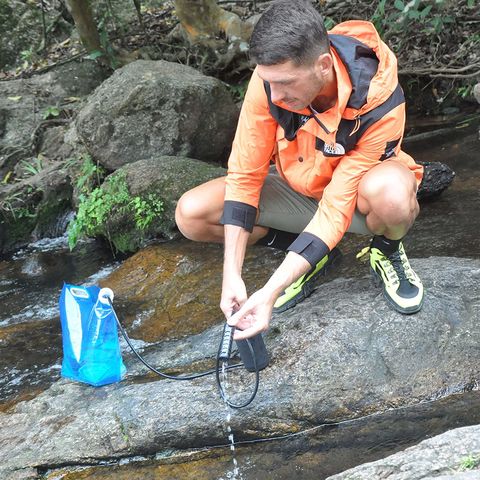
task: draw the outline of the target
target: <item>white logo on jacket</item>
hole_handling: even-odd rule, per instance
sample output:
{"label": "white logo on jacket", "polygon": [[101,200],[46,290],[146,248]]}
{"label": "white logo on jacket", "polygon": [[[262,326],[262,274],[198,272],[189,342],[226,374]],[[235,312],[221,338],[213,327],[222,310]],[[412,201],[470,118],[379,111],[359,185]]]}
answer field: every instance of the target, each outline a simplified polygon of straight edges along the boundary
{"label": "white logo on jacket", "polygon": [[323,151],[326,155],[336,155],[340,156],[345,154],[345,149],[341,144],[337,143],[333,144],[329,144],[325,143]]}

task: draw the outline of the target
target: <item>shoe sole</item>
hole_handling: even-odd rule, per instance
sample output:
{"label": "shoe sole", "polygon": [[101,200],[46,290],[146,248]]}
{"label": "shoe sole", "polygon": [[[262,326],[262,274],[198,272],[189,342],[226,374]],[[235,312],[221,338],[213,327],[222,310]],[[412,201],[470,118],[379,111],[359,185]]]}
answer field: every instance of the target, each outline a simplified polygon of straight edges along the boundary
{"label": "shoe sole", "polygon": [[382,287],[382,292],[383,296],[391,308],[400,313],[408,315],[416,313],[422,309],[423,303],[423,297],[419,305],[411,307],[404,308],[395,303],[389,296],[386,291],[381,275],[375,271],[371,266],[370,268],[372,277],[375,287]]}
{"label": "shoe sole", "polygon": [[342,254],[338,248],[335,248],[331,253],[331,259],[330,257],[322,269],[318,272],[307,282],[303,285],[300,291],[296,296],[289,300],[283,305],[279,307],[273,308],[273,313],[281,313],[294,307],[305,299],[311,295],[316,288],[315,284],[317,279],[321,276],[326,276],[331,269],[333,267],[339,264],[342,258]]}

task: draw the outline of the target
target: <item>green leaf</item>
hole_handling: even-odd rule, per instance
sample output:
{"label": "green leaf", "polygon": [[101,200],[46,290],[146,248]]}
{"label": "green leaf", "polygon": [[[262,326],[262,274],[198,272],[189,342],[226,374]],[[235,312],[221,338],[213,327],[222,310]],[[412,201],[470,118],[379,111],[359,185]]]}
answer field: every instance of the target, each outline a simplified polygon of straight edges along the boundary
{"label": "green leaf", "polygon": [[46,119],[50,118],[51,117],[56,117],[60,115],[60,111],[57,107],[49,106],[51,107],[47,107],[43,113],[43,118]]}
{"label": "green leaf", "polygon": [[104,54],[103,52],[99,50],[95,50],[85,57],[88,59],[94,60],[99,57],[103,56]]}
{"label": "green leaf", "polygon": [[405,6],[402,0],[395,0],[394,5],[395,8],[403,12],[405,10]]}
{"label": "green leaf", "polygon": [[22,96],[14,96],[12,97],[6,97],[10,100],[14,101],[15,102],[19,102],[17,101],[21,100]]}
{"label": "green leaf", "polygon": [[430,5],[426,7],[420,12],[420,18],[425,19],[426,17],[430,12],[432,8],[432,5]]}

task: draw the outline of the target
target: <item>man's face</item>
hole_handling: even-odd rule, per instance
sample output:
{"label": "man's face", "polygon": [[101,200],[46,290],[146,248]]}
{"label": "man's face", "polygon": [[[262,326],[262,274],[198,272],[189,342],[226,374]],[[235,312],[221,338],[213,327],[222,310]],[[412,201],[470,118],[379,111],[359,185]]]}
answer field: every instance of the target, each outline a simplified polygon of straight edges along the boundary
{"label": "man's face", "polygon": [[283,106],[290,110],[301,110],[307,107],[320,93],[324,87],[326,82],[315,67],[315,64],[297,66],[290,60],[281,64],[268,66],[264,65],[258,65],[257,72],[262,79],[270,84],[272,102],[280,106]]}

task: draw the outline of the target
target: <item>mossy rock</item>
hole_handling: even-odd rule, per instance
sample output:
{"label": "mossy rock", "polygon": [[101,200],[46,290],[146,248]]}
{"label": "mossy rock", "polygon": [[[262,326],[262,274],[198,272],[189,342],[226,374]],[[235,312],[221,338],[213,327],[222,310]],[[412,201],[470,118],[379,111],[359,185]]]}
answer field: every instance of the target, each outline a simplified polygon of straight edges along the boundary
{"label": "mossy rock", "polygon": [[[78,226],[73,236],[85,234],[91,236],[103,236],[120,252],[134,252],[144,245],[147,240],[158,236],[170,239],[178,235],[175,223],[175,210],[178,199],[184,192],[209,180],[226,175],[225,169],[197,160],[185,157],[161,156],[151,159],[138,161],[122,167],[106,178],[100,189],[93,193],[79,208],[77,219]],[[144,225],[140,228],[138,223],[145,219]]]}
{"label": "mossy rock", "polygon": [[65,213],[71,210],[71,204],[72,188],[69,180],[62,170],[58,170],[58,164],[54,164],[39,173],[14,185],[8,185],[0,189],[0,253],[7,253],[40,238],[56,236],[64,232],[58,232],[56,225],[59,218],[65,216]]}

